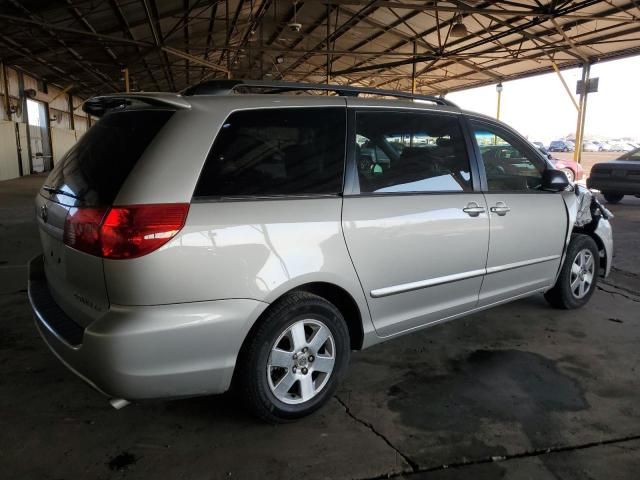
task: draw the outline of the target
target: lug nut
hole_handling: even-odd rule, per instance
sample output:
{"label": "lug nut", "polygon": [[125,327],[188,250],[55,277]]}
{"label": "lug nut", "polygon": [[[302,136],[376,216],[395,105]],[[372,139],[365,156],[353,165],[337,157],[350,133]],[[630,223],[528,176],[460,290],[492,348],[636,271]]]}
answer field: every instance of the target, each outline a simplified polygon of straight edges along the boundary
{"label": "lug nut", "polygon": [[293,366],[292,368],[292,372],[295,373],[296,373],[297,369],[296,366]]}
{"label": "lug nut", "polygon": [[308,372],[308,369],[306,368],[302,368],[302,372],[305,376]]}
{"label": "lug nut", "polygon": [[305,346],[302,350],[303,353],[306,353],[308,350],[307,346],[306,348]]}
{"label": "lug nut", "polygon": [[293,358],[294,360],[297,359],[298,355],[297,354],[293,354]]}
{"label": "lug nut", "polygon": [[308,357],[308,360],[310,363],[314,361],[314,359],[315,359],[313,355],[312,355]]}

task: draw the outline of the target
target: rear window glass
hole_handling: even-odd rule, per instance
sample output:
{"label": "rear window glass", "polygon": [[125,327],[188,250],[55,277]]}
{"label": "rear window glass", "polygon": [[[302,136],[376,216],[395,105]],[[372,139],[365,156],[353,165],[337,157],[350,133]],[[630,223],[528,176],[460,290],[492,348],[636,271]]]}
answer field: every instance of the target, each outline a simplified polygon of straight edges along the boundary
{"label": "rear window glass", "polygon": [[92,206],[112,204],[123,183],[151,141],[172,115],[173,111],[155,110],[143,110],[139,111],[126,111],[109,113],[97,122],[56,165],[49,176],[43,188],[43,194],[60,203],[71,205],[81,205]]}
{"label": "rear window glass", "polygon": [[619,158],[619,160],[638,161],[640,161],[640,149],[636,149],[636,150],[631,151],[624,154]]}
{"label": "rear window glass", "polygon": [[287,195],[338,194],[342,189],[345,143],[345,108],[298,108],[239,111],[230,115],[223,125],[208,156],[195,192],[196,197],[278,196]]}

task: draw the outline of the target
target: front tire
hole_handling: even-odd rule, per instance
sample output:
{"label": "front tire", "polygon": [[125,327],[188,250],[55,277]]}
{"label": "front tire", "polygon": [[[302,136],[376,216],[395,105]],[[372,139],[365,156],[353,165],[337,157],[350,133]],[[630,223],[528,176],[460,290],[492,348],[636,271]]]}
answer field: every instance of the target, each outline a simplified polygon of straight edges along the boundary
{"label": "front tire", "polygon": [[589,300],[595,290],[599,273],[599,252],[595,241],[587,235],[574,234],[568,247],[564,263],[554,287],[545,293],[545,297],[551,306],[562,309],[576,309],[585,305]]}
{"label": "front tire", "polygon": [[607,202],[612,204],[616,204],[620,202],[623,199],[624,195],[622,194],[611,192],[603,192],[603,195]]}
{"label": "front tire", "polygon": [[256,416],[270,423],[280,423],[294,420],[308,415],[318,409],[332,397],[348,366],[350,354],[350,341],[349,332],[342,314],[334,305],[319,296],[305,292],[295,292],[276,302],[260,323],[243,348],[237,366],[238,391],[247,408]]}
{"label": "front tire", "polygon": [[573,171],[569,168],[564,168],[560,170],[566,175],[568,180],[570,183],[574,183],[575,179],[575,175]]}

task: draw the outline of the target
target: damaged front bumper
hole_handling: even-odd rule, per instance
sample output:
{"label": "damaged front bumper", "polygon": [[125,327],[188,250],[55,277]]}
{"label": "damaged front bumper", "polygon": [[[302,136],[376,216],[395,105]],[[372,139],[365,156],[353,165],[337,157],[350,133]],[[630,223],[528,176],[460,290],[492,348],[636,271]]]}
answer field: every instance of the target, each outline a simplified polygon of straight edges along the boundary
{"label": "damaged front bumper", "polygon": [[573,193],[575,196],[575,216],[573,224],[574,225],[572,233],[578,233],[587,234],[593,238],[598,246],[600,251],[600,275],[607,278],[611,270],[613,253],[613,236],[612,229],[609,219],[613,218],[613,214],[599,202],[595,195],[588,189],[580,185],[575,185]]}

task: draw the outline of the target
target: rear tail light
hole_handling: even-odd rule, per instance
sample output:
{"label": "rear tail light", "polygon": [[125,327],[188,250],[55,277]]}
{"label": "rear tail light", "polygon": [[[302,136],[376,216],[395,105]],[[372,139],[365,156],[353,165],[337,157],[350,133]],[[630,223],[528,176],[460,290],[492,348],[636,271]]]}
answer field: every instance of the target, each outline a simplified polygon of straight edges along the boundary
{"label": "rear tail light", "polygon": [[71,210],[66,219],[64,233],[64,243],[73,248],[94,255],[112,259],[136,258],[156,250],[166,243],[183,228],[189,209],[189,204],[152,204],[148,205],[115,206],[108,209],[94,208],[79,208]]}
{"label": "rear tail light", "polygon": [[106,208],[72,208],[67,215],[65,222],[64,233],[64,243],[73,248],[97,256],[101,256],[100,237],[100,227],[107,210]]}

